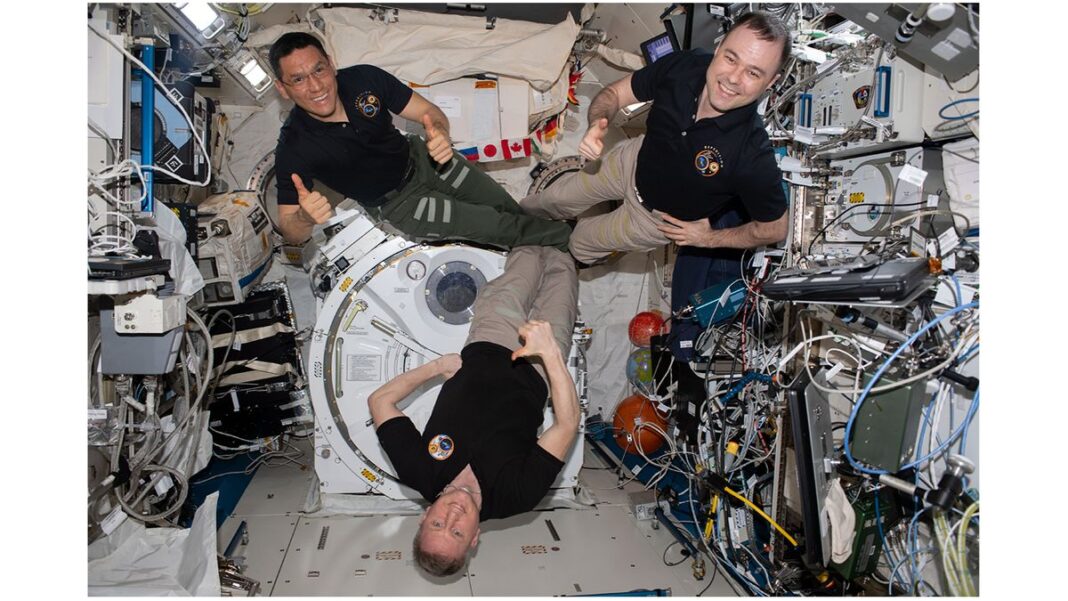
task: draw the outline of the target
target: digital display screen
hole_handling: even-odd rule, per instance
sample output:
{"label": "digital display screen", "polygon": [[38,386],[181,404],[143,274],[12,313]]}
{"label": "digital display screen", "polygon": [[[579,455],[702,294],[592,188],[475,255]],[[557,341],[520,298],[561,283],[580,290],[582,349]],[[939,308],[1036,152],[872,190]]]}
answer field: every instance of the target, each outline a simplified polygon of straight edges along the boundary
{"label": "digital display screen", "polygon": [[665,33],[644,43],[642,47],[643,52],[646,56],[647,60],[650,64],[671,53],[675,50],[671,42],[669,34]]}

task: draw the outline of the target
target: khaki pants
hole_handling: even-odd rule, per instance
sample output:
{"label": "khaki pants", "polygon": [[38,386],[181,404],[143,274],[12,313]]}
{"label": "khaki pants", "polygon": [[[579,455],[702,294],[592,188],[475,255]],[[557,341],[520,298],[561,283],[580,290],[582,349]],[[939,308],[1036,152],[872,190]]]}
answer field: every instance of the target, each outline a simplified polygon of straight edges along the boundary
{"label": "khaki pants", "polygon": [[635,186],[635,173],[638,154],[644,135],[619,143],[598,161],[588,163],[582,171],[566,175],[543,192],[526,197],[518,203],[530,215],[555,219],[571,219],[597,204],[611,200],[622,200],[623,206],[607,214],[580,219],[571,236],[569,249],[574,258],[585,263],[592,263],[614,252],[646,251],[662,247],[670,241],[656,227],[661,221],[641,204]]}
{"label": "khaki pants", "polygon": [[[483,341],[495,343],[514,351],[522,346],[517,330],[530,318],[550,322],[554,337],[566,361],[571,345],[574,325],[577,315],[578,282],[573,260],[565,253],[550,247],[524,246],[512,249],[506,260],[504,272],[481,290],[473,307],[474,315],[466,344]],[[534,362],[535,369],[547,380],[544,370],[538,362]]]}

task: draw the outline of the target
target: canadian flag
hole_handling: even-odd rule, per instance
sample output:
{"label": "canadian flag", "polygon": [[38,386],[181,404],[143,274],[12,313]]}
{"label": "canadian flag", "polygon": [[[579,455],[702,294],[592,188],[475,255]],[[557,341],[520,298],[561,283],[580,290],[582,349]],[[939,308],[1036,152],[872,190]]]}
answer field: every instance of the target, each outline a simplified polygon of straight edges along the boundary
{"label": "canadian flag", "polygon": [[520,139],[509,139],[501,140],[497,143],[487,143],[480,145],[478,153],[480,162],[486,162],[502,160],[506,160],[530,156],[532,152],[531,142],[529,138],[522,138]]}

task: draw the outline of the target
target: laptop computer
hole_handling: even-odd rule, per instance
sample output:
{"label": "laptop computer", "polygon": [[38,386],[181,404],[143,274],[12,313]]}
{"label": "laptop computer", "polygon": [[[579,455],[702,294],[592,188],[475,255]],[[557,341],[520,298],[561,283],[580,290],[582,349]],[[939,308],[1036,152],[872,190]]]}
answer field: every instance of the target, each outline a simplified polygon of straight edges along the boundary
{"label": "laptop computer", "polygon": [[96,280],[123,280],[158,274],[167,274],[171,262],[167,259],[144,258],[108,257],[92,257],[88,259],[89,279]]}
{"label": "laptop computer", "polygon": [[843,263],[828,262],[804,268],[798,267],[782,270],[763,286],[762,293],[769,298],[775,300],[844,302],[897,301],[905,299],[923,285],[929,282],[930,276],[927,259],[919,257],[901,258],[884,260],[868,255]]}

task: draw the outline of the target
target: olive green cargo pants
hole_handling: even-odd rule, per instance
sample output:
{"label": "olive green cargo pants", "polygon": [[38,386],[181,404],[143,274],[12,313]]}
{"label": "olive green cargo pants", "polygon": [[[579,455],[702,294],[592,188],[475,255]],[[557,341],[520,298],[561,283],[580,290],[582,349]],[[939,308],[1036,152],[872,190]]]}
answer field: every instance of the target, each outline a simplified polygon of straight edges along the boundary
{"label": "olive green cargo pants", "polygon": [[571,228],[565,223],[528,215],[521,210],[518,204],[498,183],[458,153],[438,172],[438,164],[428,156],[424,140],[412,135],[409,139],[410,159],[414,165],[414,173],[409,183],[382,206],[366,208],[371,216],[387,223],[415,241],[462,240],[508,249],[524,245],[550,246],[566,252]]}

